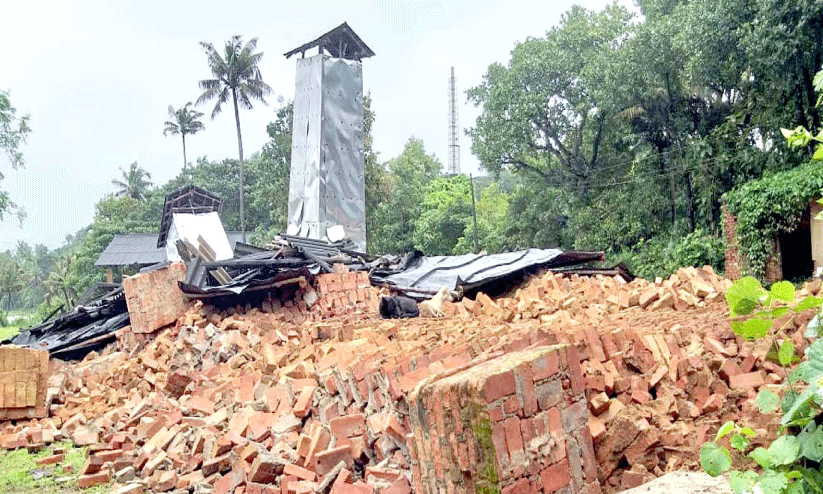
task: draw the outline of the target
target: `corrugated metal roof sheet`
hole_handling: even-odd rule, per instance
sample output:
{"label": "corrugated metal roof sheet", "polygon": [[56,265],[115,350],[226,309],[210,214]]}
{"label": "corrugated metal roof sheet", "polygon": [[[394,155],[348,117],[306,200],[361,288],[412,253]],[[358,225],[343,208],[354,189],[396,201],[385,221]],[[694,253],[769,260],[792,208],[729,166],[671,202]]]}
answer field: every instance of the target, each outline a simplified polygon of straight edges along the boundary
{"label": "corrugated metal roof sheet", "polygon": [[[166,257],[165,249],[157,247],[158,234],[116,234],[112,240],[95,262],[95,266],[123,266],[136,265],[143,266],[166,262]],[[225,232],[233,249],[238,241],[242,242],[242,232]]]}
{"label": "corrugated metal roof sheet", "polygon": [[529,250],[489,255],[480,255],[470,254],[455,256],[441,256],[423,257],[417,265],[402,272],[387,276],[385,280],[395,285],[431,291],[436,291],[446,285],[451,291],[459,288],[472,289],[530,268],[565,266],[602,259],[602,252],[590,252],[564,251],[560,249],[527,249]]}

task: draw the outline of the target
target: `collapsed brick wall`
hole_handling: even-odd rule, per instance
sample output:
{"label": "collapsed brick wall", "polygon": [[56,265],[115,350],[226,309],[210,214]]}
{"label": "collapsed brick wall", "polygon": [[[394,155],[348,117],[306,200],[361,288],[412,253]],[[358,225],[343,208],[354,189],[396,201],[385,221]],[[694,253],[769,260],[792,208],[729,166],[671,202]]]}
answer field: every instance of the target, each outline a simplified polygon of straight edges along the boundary
{"label": "collapsed brick wall", "polygon": [[151,333],[165,326],[175,323],[185,312],[189,305],[184,299],[177,282],[185,280],[186,268],[182,262],[170,264],[162,268],[124,278],[123,286],[130,319],[130,325],[132,333]]}
{"label": "collapsed brick wall", "polygon": [[39,350],[8,345],[0,348],[0,420],[46,417],[46,400],[49,372],[49,361],[48,352]]}
{"label": "collapsed brick wall", "polygon": [[[310,492],[333,480],[332,494],[355,492],[408,494],[414,481],[429,481],[415,461],[430,462],[439,455],[445,473],[466,476],[450,439],[419,447],[414,420],[423,423],[416,403],[430,398],[410,399],[415,389],[440,389],[450,399],[429,402],[431,411],[439,403],[444,417],[489,417],[485,444],[493,446],[497,492],[531,492],[545,482],[566,482],[566,493],[580,486],[595,493],[587,436],[593,437],[600,489],[610,492],[627,488],[671,469],[695,466],[700,442],[726,420],[750,416],[751,400],[759,387],[780,381],[764,360],[766,349],[750,348],[731,333],[722,293],[730,285],[708,269],[686,268],[667,281],[623,283],[620,279],[563,277],[549,273],[536,277],[510,297],[444,304],[445,318],[382,321],[373,313],[322,320],[313,305],[300,325],[273,296],[259,309],[194,305],[176,325],[159,332],[139,353],[102,355],[71,369],[75,376],[66,379],[66,398],[35,428],[56,438],[60,432],[78,444],[95,444],[92,464],[102,472],[81,471],[83,482],[105,481],[123,465],[132,465],[143,483],[158,492],[169,486],[199,490],[209,484],[219,493]],[[522,364],[540,359],[515,355],[541,355],[557,343],[576,345],[582,376],[561,360],[555,377],[531,377],[538,406],[535,411]],[[18,447],[36,429],[22,424],[3,425],[0,447]],[[513,371],[499,398],[489,404],[479,377],[504,374]],[[585,411],[589,427],[557,428],[557,415],[582,419]],[[458,397],[464,392],[478,413],[469,413],[451,397],[454,389]],[[518,428],[525,458],[522,471],[511,466],[521,458],[516,435]],[[308,293],[297,296],[296,310],[305,310]],[[427,425],[430,442],[437,431],[437,417]],[[531,445],[549,451],[533,461]],[[586,403],[581,406],[581,382],[585,383]],[[565,449],[556,447],[561,428]],[[452,432],[448,421],[440,430]],[[568,457],[555,459],[560,450]]]}
{"label": "collapsed brick wall", "polygon": [[492,492],[504,494],[599,491],[592,438],[587,427],[589,416],[584,391],[585,386],[577,353],[574,347],[551,346],[510,353],[421,385],[409,398],[413,438],[413,458],[417,464],[413,466],[415,492],[422,494]]}
{"label": "collapsed brick wall", "polygon": [[[725,274],[728,279],[737,280],[748,274],[748,261],[745,254],[741,253],[737,233],[738,218],[724,206],[722,206],[724,244]],[[764,274],[767,282],[775,282],[783,280],[781,250],[777,239],[772,239],[769,243],[770,254],[767,259]]]}

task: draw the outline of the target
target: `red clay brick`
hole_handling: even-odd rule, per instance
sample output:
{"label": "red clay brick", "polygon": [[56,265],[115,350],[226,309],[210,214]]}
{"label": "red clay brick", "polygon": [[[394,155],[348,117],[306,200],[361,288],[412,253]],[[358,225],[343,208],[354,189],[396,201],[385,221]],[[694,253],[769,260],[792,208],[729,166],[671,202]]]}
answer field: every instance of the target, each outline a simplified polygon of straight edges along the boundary
{"label": "red clay brick", "polygon": [[528,479],[523,478],[512,484],[506,487],[501,490],[501,494],[522,494],[528,491],[530,487]]}
{"label": "red clay brick", "polygon": [[507,419],[503,423],[505,431],[507,449],[512,463],[520,463],[525,456],[523,441],[520,428],[520,420],[515,417]]}
{"label": "red clay brick", "polygon": [[347,465],[351,465],[353,460],[350,444],[324,451],[320,453],[316,454],[314,468],[318,476],[323,477],[336,466],[341,461],[345,461]]}
{"label": "red clay brick", "polygon": [[731,377],[743,373],[734,361],[730,359],[725,359],[722,364],[719,370],[720,375],[728,382]]}
{"label": "red clay brick", "polygon": [[332,494],[373,494],[373,488],[370,486],[361,482],[354,484],[347,484],[343,483],[339,484],[335,483],[332,490]]}
{"label": "red clay brick", "polygon": [[511,415],[516,413],[521,410],[520,403],[517,396],[511,396],[504,401],[503,406],[503,410],[506,415]]}
{"label": "red clay brick", "polygon": [[310,481],[314,481],[317,477],[315,473],[311,471],[292,464],[286,464],[283,471],[283,475],[292,475],[300,479]]}
{"label": "red clay brick", "polygon": [[487,403],[493,402],[503,397],[511,395],[516,392],[516,386],[513,372],[510,370],[499,374],[488,376],[482,388],[482,393],[484,398]]}
{"label": "red clay brick", "polygon": [[533,373],[531,367],[528,363],[524,363],[518,366],[517,371],[519,381],[522,391],[523,406],[522,411],[524,417],[530,417],[538,411],[538,406],[535,388],[534,385]]}
{"label": "red clay brick", "polygon": [[303,418],[309,415],[312,404],[314,393],[317,387],[312,385],[303,387],[293,409],[293,414],[297,417]]}
{"label": "red clay brick", "polygon": [[588,344],[588,347],[591,352],[593,358],[601,362],[605,362],[606,360],[605,354],[599,337],[597,333],[591,326],[584,328],[585,337]]}
{"label": "red clay brick", "polygon": [[540,357],[531,363],[533,378],[535,383],[549,378],[557,374],[560,368],[560,360],[557,352],[553,352]]}
{"label": "red clay brick", "polygon": [[380,494],[411,494],[412,492],[411,487],[408,481],[405,477],[402,477],[392,483],[388,488],[382,490]]}
{"label": "red clay brick", "polygon": [[365,416],[362,414],[354,414],[332,419],[329,423],[329,425],[332,435],[339,439],[353,437],[361,435],[365,433]]}
{"label": "red clay brick", "polygon": [[105,470],[98,473],[91,474],[87,475],[81,475],[78,479],[78,488],[86,488],[94,486],[99,484],[108,483],[110,480],[110,474],[108,470]]}
{"label": "red clay brick", "polygon": [[54,464],[63,461],[65,454],[56,454],[49,456],[45,457],[35,460],[36,464],[41,465]]}
{"label": "red clay brick", "polygon": [[528,418],[520,421],[520,426],[523,443],[526,450],[530,449],[529,446],[530,442],[537,437],[537,431],[534,419]]}
{"label": "red clay brick", "polygon": [[571,389],[574,394],[579,394],[583,392],[585,388],[585,382],[584,380],[578,352],[574,345],[567,346],[567,353],[570,381],[571,379]]}
{"label": "red clay brick", "polygon": [[597,463],[594,449],[593,440],[588,427],[581,430],[580,439],[580,446],[582,451],[583,467],[587,480],[597,480]]}
{"label": "red clay brick", "polygon": [[549,430],[553,432],[562,432],[563,428],[561,417],[561,413],[559,409],[555,407],[549,409],[547,413],[549,426]]}
{"label": "red clay brick", "polygon": [[568,460],[564,460],[560,462],[545,468],[540,475],[543,487],[543,492],[546,494],[552,493],[560,490],[569,485],[570,481],[570,473]]}
{"label": "red clay brick", "polygon": [[499,465],[508,465],[508,452],[506,442],[506,438],[505,429],[502,423],[497,423],[493,425],[492,434],[492,439]]}
{"label": "red clay brick", "polygon": [[729,381],[729,387],[734,390],[754,388],[761,386],[765,383],[765,378],[762,371],[758,371],[730,376]]}

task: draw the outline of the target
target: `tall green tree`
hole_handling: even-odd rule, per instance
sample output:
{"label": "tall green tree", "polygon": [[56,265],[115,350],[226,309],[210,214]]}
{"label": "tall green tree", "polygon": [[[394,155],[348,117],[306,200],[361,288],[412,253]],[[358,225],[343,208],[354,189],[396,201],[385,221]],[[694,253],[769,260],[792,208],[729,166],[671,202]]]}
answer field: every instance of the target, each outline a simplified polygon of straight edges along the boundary
{"label": "tall green tree", "polygon": [[574,189],[581,195],[585,194],[596,170],[603,165],[602,153],[611,126],[608,119],[614,111],[611,99],[601,96],[605,91],[597,92],[597,86],[605,83],[601,71],[603,63],[613,56],[628,32],[632,15],[623,7],[613,4],[598,14],[576,6],[564,15],[559,26],[552,28],[544,38],[530,38],[514,47],[509,65],[494,64],[490,66],[480,85],[468,91],[469,99],[483,109],[469,133],[472,139],[472,149],[486,170],[495,173],[504,168],[527,172],[548,184],[562,185]]}
{"label": "tall green tree", "polygon": [[239,159],[239,186],[241,231],[246,232],[244,196],[244,160],[239,110],[240,106],[247,109],[253,109],[252,101],[257,100],[265,104],[265,97],[271,93],[271,89],[262,79],[259,63],[263,55],[262,51],[255,53],[258,38],[253,38],[243,45],[241,36],[234,36],[225,43],[223,55],[210,43],[200,42],[206,53],[208,64],[214,78],[202,80],[198,83],[203,92],[197,100],[197,105],[213,100],[217,100],[210,117],[214,119],[222,110],[223,104],[232,99],[237,132]]}
{"label": "tall green tree", "polygon": [[469,179],[465,174],[451,177],[438,177],[425,187],[420,215],[414,220],[414,231],[412,236],[415,247],[428,255],[450,255],[454,253],[455,247],[460,239],[464,237],[467,229],[471,233],[472,204]]}
{"label": "tall green tree", "polygon": [[203,113],[190,108],[193,103],[190,102],[185,105],[175,110],[172,105],[169,105],[168,112],[170,119],[165,122],[165,127],[163,132],[164,136],[169,134],[174,135],[180,135],[182,139],[183,153],[184,163],[183,170],[187,169],[186,146],[186,135],[192,135],[197,133],[205,128],[203,123],[198,120],[203,116]]}
{"label": "tall green tree", "polygon": [[422,212],[426,186],[440,176],[442,165],[434,155],[427,154],[422,141],[411,136],[400,155],[387,163],[390,187],[388,195],[384,201],[379,204],[375,213],[375,230],[370,249],[375,253],[402,253],[414,248],[414,236],[415,222]]}
{"label": "tall green tree", "polygon": [[256,211],[260,221],[255,225],[255,240],[264,242],[285,231],[287,223],[293,112],[293,104],[290,100],[288,103],[281,103],[275,114],[276,119],[267,125],[267,130],[270,140],[264,144],[262,149],[249,160],[248,170],[258,178],[257,186],[249,191],[249,208]]}
{"label": "tall green tree", "polygon": [[122,176],[122,180],[113,179],[111,183],[120,189],[116,192],[116,196],[127,196],[137,200],[142,201],[153,184],[149,181],[151,174],[139,166],[137,162],[134,162],[130,165],[128,170],[124,170],[121,166],[120,169]]}
{"label": "tall green tree", "polygon": [[139,200],[127,195],[119,196],[109,196],[96,203],[96,211],[92,224],[80,231],[75,237],[75,242],[65,251],[60,253],[65,273],[61,274],[61,282],[73,290],[68,292],[69,299],[76,298],[76,294],[82,293],[94,282],[104,280],[104,269],[94,266],[94,263],[116,234],[137,233],[157,233],[159,214],[155,215],[149,214],[151,199],[155,192],[149,191],[145,200]]}
{"label": "tall green tree", "polygon": [[[8,92],[0,90],[0,153],[5,155],[14,169],[24,166],[24,158],[20,148],[26,141],[27,136],[30,132],[29,122],[30,118],[28,114],[20,116],[12,105]],[[0,189],[0,221],[4,214],[10,212],[17,212],[22,219],[22,210],[10,200],[9,193]],[[0,171],[0,181],[5,176]]]}
{"label": "tall green tree", "polygon": [[19,294],[25,285],[25,273],[19,261],[9,252],[0,253],[0,297],[5,298],[5,311],[11,310],[12,299]]}
{"label": "tall green tree", "polygon": [[389,175],[384,164],[379,161],[379,154],[373,149],[373,137],[372,130],[376,116],[372,108],[372,99],[370,94],[366,94],[364,98],[364,164],[365,186],[366,220],[367,246],[376,240],[375,233],[378,227],[377,223],[379,219],[377,213],[380,209],[380,204],[385,201],[389,194],[391,185],[389,179]]}
{"label": "tall green tree", "polygon": [[57,259],[54,267],[45,283],[47,288],[47,296],[49,300],[62,297],[65,304],[65,310],[71,310],[77,300],[79,292],[72,282],[76,277],[75,269],[76,255],[72,253],[66,253]]}

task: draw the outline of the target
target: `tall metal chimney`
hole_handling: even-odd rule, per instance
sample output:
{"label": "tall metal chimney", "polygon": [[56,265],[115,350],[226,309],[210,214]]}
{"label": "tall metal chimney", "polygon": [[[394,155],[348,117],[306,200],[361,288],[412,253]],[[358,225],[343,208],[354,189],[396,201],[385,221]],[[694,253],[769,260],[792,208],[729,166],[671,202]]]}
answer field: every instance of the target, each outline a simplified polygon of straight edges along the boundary
{"label": "tall metal chimney", "polygon": [[[302,55],[297,61],[288,212],[288,233],[318,239],[326,237],[328,227],[342,225],[347,237],[353,240],[360,250],[366,252],[365,197],[363,127],[363,89],[361,59],[375,55],[347,24],[343,24],[314,40],[286,53],[286,59],[298,53]],[[306,58],[306,51],[317,48],[317,54]]]}

